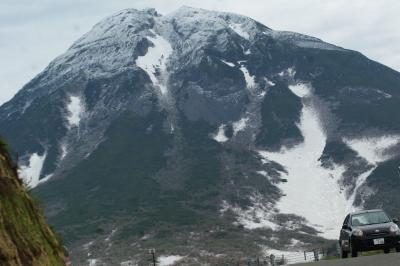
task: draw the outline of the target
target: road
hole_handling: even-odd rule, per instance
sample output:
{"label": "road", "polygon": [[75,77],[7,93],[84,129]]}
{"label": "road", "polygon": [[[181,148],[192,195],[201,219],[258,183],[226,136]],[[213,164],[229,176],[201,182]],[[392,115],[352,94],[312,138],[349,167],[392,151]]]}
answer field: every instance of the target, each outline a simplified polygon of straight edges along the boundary
{"label": "road", "polygon": [[315,263],[308,263],[296,264],[296,266],[313,266],[311,265],[320,266],[400,266],[400,253],[392,253],[390,254],[384,254],[354,258],[342,259],[339,260],[323,261]]}

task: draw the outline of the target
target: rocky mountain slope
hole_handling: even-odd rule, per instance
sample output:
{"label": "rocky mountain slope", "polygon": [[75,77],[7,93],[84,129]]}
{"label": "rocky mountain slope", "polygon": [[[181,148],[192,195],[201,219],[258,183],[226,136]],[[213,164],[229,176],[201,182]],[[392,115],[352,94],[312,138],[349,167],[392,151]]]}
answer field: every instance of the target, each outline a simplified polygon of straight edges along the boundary
{"label": "rocky mountain slope", "polygon": [[38,266],[46,266],[66,265],[66,258],[65,251],[56,235],[49,227],[36,203],[26,191],[24,186],[18,176],[17,171],[17,167],[11,160],[4,143],[0,140],[0,265],[7,266],[23,266],[27,265]]}
{"label": "rocky mountain slope", "polygon": [[98,23],[21,90],[12,100],[0,107],[0,131],[20,154],[22,165],[21,174],[46,205],[46,214],[64,236],[78,263],[93,261],[114,264],[129,258],[143,262],[148,258],[147,249],[155,247],[162,256],[181,256],[185,265],[213,259],[223,260],[263,254],[272,250],[296,250],[324,244],[335,238],[345,214],[355,208],[383,207],[393,215],[399,215],[399,151],[400,119],[397,115],[400,104],[400,74],[358,53],[298,33],[275,31],[249,18],[233,14],[184,7],[170,14],[160,15],[153,9],[140,10],[128,9],[111,16]]}

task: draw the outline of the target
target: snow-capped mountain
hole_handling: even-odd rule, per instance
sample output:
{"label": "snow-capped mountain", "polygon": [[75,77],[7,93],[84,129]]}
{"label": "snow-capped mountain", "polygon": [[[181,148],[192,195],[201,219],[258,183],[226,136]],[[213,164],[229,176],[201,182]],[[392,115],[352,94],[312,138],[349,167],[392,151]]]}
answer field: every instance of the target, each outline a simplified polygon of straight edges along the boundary
{"label": "snow-capped mountain", "polygon": [[156,247],[164,257],[175,256],[185,265],[217,258],[213,255],[244,257],[274,249],[289,251],[321,244],[326,239],[335,239],[345,214],[356,208],[381,207],[398,216],[400,133],[400,74],[355,52],[298,33],[275,31],[249,18],[234,14],[184,7],[168,15],[160,15],[154,9],[122,11],[98,23],[21,90],[12,100],[0,107],[0,132],[20,155],[21,173],[33,190],[45,203],[47,215],[64,236],[78,263],[88,260],[101,260],[112,264],[131,257],[132,246],[136,250],[134,259],[140,260],[146,257],[148,247]]}

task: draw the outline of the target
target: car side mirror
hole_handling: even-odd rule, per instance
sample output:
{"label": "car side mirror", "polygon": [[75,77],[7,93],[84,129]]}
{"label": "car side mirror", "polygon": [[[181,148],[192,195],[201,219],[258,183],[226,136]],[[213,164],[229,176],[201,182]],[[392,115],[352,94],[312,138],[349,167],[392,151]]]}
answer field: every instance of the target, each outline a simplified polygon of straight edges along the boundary
{"label": "car side mirror", "polygon": [[399,223],[399,219],[397,218],[393,218],[392,221],[397,224]]}
{"label": "car side mirror", "polygon": [[344,230],[348,230],[349,229],[348,225],[343,225],[342,228]]}

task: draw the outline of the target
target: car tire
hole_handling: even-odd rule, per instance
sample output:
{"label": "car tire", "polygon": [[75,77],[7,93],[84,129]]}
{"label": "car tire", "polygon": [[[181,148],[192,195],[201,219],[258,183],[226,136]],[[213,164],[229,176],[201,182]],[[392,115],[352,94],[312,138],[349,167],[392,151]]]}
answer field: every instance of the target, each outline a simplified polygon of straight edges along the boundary
{"label": "car tire", "polygon": [[384,253],[386,254],[390,253],[390,249],[384,249]]}
{"label": "car tire", "polygon": [[344,259],[347,258],[348,258],[349,251],[348,253],[348,251],[344,251],[342,245],[342,241],[339,241],[337,245],[337,250],[340,256],[340,258]]}
{"label": "car tire", "polygon": [[396,247],[396,252],[400,252],[400,247]]}

